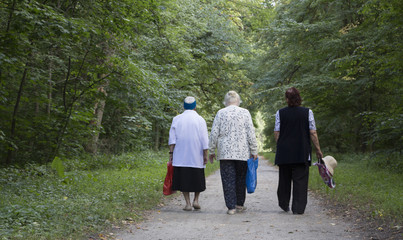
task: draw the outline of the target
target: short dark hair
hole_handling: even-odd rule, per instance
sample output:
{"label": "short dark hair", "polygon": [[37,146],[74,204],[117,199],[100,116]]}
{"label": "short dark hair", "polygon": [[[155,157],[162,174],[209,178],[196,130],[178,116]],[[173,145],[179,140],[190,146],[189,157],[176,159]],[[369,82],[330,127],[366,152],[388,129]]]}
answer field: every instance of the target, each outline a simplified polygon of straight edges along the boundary
{"label": "short dark hair", "polygon": [[294,87],[292,87],[286,90],[288,91],[285,92],[285,96],[288,100],[288,105],[289,107],[293,107],[300,106],[302,102],[301,95],[300,97],[300,92]]}

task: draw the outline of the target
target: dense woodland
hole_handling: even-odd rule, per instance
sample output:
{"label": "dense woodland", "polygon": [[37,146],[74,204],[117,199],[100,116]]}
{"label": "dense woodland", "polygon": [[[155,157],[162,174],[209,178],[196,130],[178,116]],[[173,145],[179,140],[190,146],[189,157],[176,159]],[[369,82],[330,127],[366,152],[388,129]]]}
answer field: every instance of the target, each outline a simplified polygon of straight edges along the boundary
{"label": "dense woodland", "polygon": [[238,91],[243,101],[242,106],[247,108],[255,115],[260,111],[265,122],[266,148],[273,148],[274,144],[272,135],[275,111],[285,106],[284,91],[292,85],[300,89],[304,106],[312,108],[315,115],[319,137],[324,152],[367,152],[382,155],[380,164],[402,166],[403,132],[403,88],[402,84],[403,52],[403,0],[304,0],[298,1],[230,0],[0,0],[0,158],[3,165],[23,164],[28,162],[47,163],[57,157],[63,159],[79,157],[85,154],[118,154],[166,147],[168,130],[173,117],[181,112],[183,100],[187,95],[196,96],[198,104],[197,110],[207,121],[210,128],[216,112],[222,105],[224,95],[229,89]]}

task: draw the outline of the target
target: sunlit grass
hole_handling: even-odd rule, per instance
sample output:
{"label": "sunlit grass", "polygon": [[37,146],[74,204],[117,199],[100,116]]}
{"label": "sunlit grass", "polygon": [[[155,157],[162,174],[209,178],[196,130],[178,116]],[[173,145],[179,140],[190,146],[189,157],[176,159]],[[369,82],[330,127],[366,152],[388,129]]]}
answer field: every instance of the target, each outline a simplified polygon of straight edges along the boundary
{"label": "sunlit grass", "polygon": [[[144,211],[156,207],[163,197],[162,188],[166,172],[167,153],[155,152],[144,152],[146,153],[126,154],[118,157],[101,156],[97,159],[89,159],[66,162],[66,179],[59,178],[55,172],[48,167],[33,165],[25,169],[8,168],[0,169],[0,239],[81,239],[102,231],[114,225],[120,225],[124,220],[135,221],[142,219]],[[206,175],[218,169],[218,164],[208,164]]]}
{"label": "sunlit grass", "polygon": [[403,220],[403,189],[402,174],[390,171],[380,168],[374,168],[368,163],[369,159],[367,156],[355,154],[354,155],[345,154],[337,156],[338,165],[335,170],[334,179],[336,183],[336,189],[328,189],[323,183],[317,171],[316,167],[311,167],[310,176],[310,188],[325,194],[334,201],[347,205],[352,205],[362,213],[370,217],[383,220],[390,220],[401,224]]}
{"label": "sunlit grass", "polygon": [[[323,182],[319,174],[316,166],[311,166],[310,171],[309,188],[318,192],[326,196],[335,203],[353,207],[359,211],[367,217],[369,217],[380,220],[385,220],[401,226],[403,221],[403,177],[400,173],[381,168],[374,167],[369,156],[364,154],[339,154],[334,156],[339,163],[335,169],[334,179],[336,183],[336,189],[329,189]],[[274,164],[275,153],[259,153]]]}

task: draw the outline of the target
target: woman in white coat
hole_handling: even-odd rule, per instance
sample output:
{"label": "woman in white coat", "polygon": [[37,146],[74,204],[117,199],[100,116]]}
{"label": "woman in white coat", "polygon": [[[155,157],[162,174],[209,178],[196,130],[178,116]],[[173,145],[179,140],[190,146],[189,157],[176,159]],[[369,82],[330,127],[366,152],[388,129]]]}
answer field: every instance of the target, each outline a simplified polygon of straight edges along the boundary
{"label": "woman in white coat", "polygon": [[[208,146],[208,132],[206,122],[195,110],[196,108],[196,101],[194,97],[187,97],[184,102],[184,112],[173,119],[169,134],[169,138],[170,156],[169,161],[171,161],[174,168],[173,175],[172,190],[177,190],[182,192],[186,202],[186,204],[183,210],[187,211],[191,211],[193,207],[196,211],[201,208],[198,201],[200,193],[206,189],[205,176],[204,169],[207,162]],[[190,192],[194,192],[194,198],[192,205],[190,201]]]}
{"label": "woman in white coat", "polygon": [[[227,213],[231,215],[245,210],[244,204],[246,195],[246,183],[247,161],[250,157],[257,158],[257,144],[254,127],[251,116],[248,110],[240,107],[241,100],[238,94],[234,91],[230,91],[225,95],[224,104],[226,107],[218,111],[215,117],[210,135],[209,141],[210,161],[216,158],[220,161],[220,170],[224,194],[225,203],[228,209]],[[217,157],[214,153],[217,148]]]}

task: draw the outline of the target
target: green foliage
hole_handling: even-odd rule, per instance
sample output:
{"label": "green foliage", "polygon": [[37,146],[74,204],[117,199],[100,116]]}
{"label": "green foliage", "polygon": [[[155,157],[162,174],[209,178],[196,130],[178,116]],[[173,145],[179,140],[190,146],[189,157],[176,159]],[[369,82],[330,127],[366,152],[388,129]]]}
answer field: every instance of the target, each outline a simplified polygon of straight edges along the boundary
{"label": "green foliage", "polygon": [[1,107],[0,128],[5,133],[0,142],[0,156],[8,161],[24,163],[29,160],[43,163],[52,161],[56,157],[70,157],[79,156],[85,151],[92,153],[101,152],[116,153],[153,147],[158,148],[166,144],[171,118],[182,111],[182,101],[186,95],[195,95],[198,100],[198,111],[210,124],[216,111],[221,108],[223,95],[230,89],[238,90],[243,99],[243,107],[251,106],[249,87],[253,84],[252,78],[248,78],[246,65],[254,56],[250,41],[255,30],[269,20],[259,14],[259,21],[254,17],[262,5],[257,1],[159,1],[116,1],[112,3],[80,1],[67,2],[31,1],[6,1],[0,9],[0,59],[1,63],[0,86]]}
{"label": "green foliage", "polygon": [[[239,91],[244,106],[265,123],[266,129],[258,135],[265,137],[266,149],[275,149],[273,130],[275,111],[285,106],[284,90],[293,85],[301,90],[304,105],[313,109],[323,152],[370,152],[376,156],[370,160],[371,166],[388,169],[392,173],[401,168],[403,143],[403,90],[401,83],[403,61],[402,0],[352,0],[348,1],[324,0],[290,1],[243,0],[226,1],[182,0],[153,1],[131,0],[101,1],[71,0],[65,1],[25,0],[0,1],[0,158],[5,165],[33,167],[33,173],[26,174],[26,170],[10,167],[11,179],[21,176],[25,178],[36,174],[53,178],[47,182],[35,182],[70,191],[75,184],[99,182],[107,172],[112,176],[123,169],[132,175],[139,166],[138,158],[127,155],[116,157],[122,153],[166,147],[169,127],[174,116],[182,112],[182,102],[185,96],[192,95],[198,99],[197,110],[207,121],[210,127],[217,109],[221,108],[224,94],[229,90]],[[43,207],[24,209],[18,200],[7,212],[30,216],[16,221],[22,226],[33,226],[37,215],[47,212]],[[61,178],[57,178],[46,166],[51,163]],[[59,199],[52,204],[60,204],[64,195],[55,190]],[[105,219],[101,213],[96,213],[94,219]],[[96,169],[97,174],[87,172]]]}
{"label": "green foliage", "polygon": [[[403,89],[401,85],[402,67],[402,32],[402,23],[399,11],[402,9],[402,1],[315,1],[279,1],[275,7],[273,20],[267,24],[263,30],[255,34],[259,56],[254,62],[254,74],[257,80],[255,86],[258,91],[257,98],[265,114],[267,134],[273,135],[274,114],[278,109],[285,106],[284,93],[288,87],[294,86],[300,89],[304,105],[313,109],[316,121],[322,148],[329,151],[365,151],[372,152],[376,151],[401,152],[402,146],[402,129],[401,125]],[[273,13],[273,9],[262,10],[261,16]],[[269,137],[266,144],[274,148],[273,138]],[[402,159],[400,154],[398,162]]]}
{"label": "green foliage", "polygon": [[[389,158],[386,156],[372,156],[369,154],[332,154],[338,162],[337,166],[335,169],[334,179],[336,184],[336,189],[331,189],[324,184],[316,166],[310,166],[309,188],[325,196],[334,204],[343,206],[346,211],[350,211],[349,207],[358,210],[362,217],[366,217],[390,224],[391,227],[402,223],[403,219],[401,214],[403,204],[402,193],[403,186],[401,181],[402,171],[401,161],[382,161],[386,164],[379,165],[382,159],[391,159],[396,156]],[[270,152],[263,152],[258,154],[263,156],[274,165],[275,154]]]}
{"label": "green foliage", "polygon": [[[30,164],[23,168],[10,167],[0,169],[0,227],[1,237],[5,239],[78,239],[87,238],[92,234],[99,233],[112,224],[121,225],[123,220],[132,219],[136,221],[142,218],[143,212],[152,208],[161,201],[163,181],[166,173],[167,152],[141,152],[124,154],[120,156],[98,156],[93,159],[89,157],[80,159],[62,161],[56,158],[52,164],[44,165]],[[64,179],[59,177],[51,168],[62,169],[65,163]],[[205,174],[214,171],[218,168],[218,164],[209,164]]]}
{"label": "green foliage", "polygon": [[169,126],[173,117],[182,111],[182,101],[186,95],[197,96],[199,113],[211,122],[216,111],[220,108],[224,93],[231,89],[239,90],[248,106],[248,89],[252,82],[240,66],[244,55],[248,54],[251,46],[244,37],[245,29],[242,17],[246,17],[252,21],[250,6],[257,7],[259,3],[215,1],[134,1],[122,0],[109,2],[76,0],[72,1],[22,1],[4,1],[0,5],[0,117],[0,158],[6,160],[6,164],[33,161],[43,163],[51,162],[56,157],[73,158],[87,152],[119,153],[129,151],[160,147],[166,145]]}
{"label": "green foliage", "polygon": [[310,176],[310,181],[309,185],[311,189],[317,190],[333,201],[343,205],[354,206],[363,216],[395,224],[401,224],[403,220],[401,213],[403,204],[402,193],[403,186],[401,180],[401,166],[397,166],[392,164],[399,164],[396,160],[388,166],[379,167],[379,161],[367,154],[338,154],[334,156],[338,162],[334,177],[336,188],[330,190],[323,182],[318,172],[316,167],[311,167]]}
{"label": "green foliage", "polygon": [[51,166],[52,169],[56,170],[57,173],[59,177],[63,178],[65,177],[64,168],[62,160],[58,157],[54,157],[56,158],[52,161]]}

